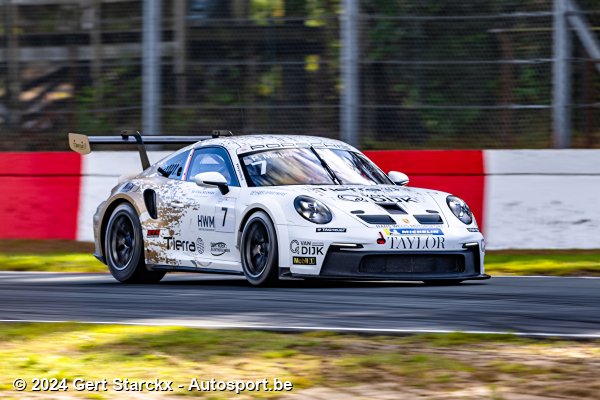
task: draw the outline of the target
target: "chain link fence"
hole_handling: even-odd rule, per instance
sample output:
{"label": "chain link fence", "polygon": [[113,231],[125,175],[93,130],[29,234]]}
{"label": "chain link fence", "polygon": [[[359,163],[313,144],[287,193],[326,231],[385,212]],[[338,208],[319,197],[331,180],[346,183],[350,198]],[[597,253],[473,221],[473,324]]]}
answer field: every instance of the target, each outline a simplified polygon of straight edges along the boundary
{"label": "chain link fence", "polygon": [[[553,4],[551,0],[429,1],[403,0],[361,0],[359,16],[359,140],[362,148],[546,148],[552,145]],[[203,134],[215,129],[229,129],[237,133],[308,134],[340,138],[340,58],[341,0],[162,0],[161,85],[161,134]],[[66,133],[113,134],[124,128],[142,127],[142,1],[118,0],[3,0],[0,7],[0,121],[0,150],[66,150]],[[573,147],[600,147],[598,107],[600,79],[596,66],[573,35],[572,83]],[[600,0],[577,1],[595,32],[600,29]]]}

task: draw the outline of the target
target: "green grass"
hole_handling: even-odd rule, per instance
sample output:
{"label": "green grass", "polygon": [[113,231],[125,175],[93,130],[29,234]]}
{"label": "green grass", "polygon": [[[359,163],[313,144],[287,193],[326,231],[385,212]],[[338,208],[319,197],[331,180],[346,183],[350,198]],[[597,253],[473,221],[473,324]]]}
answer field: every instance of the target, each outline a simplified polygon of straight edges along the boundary
{"label": "green grass", "polygon": [[[314,387],[324,388],[351,387],[388,383],[403,387],[439,393],[461,390],[465,385],[486,387],[490,390],[504,389],[538,395],[562,395],[575,387],[582,394],[595,394],[600,387],[596,378],[600,342],[537,341],[508,335],[475,335],[458,333],[447,335],[419,335],[398,337],[349,335],[330,333],[280,333],[252,331],[193,329],[189,328],[82,324],[72,323],[51,323],[47,324],[0,324],[0,397],[20,397],[12,391],[13,379],[24,378],[30,383],[33,378],[65,378],[70,382],[77,377],[89,380],[112,379],[118,377],[139,380],[158,378],[173,380],[176,385],[188,383],[191,378],[225,380],[278,379],[292,381],[295,392]],[[128,393],[79,393],[71,391],[70,395],[77,397],[129,398]],[[232,394],[225,392],[203,393],[212,398],[230,398]],[[252,397],[274,397],[274,392],[253,392]],[[176,395],[199,395],[176,388]],[[538,386],[530,387],[532,377]],[[56,393],[49,393],[48,397],[57,398]]]}
{"label": "green grass", "polygon": [[[7,241],[0,241],[0,271],[43,271],[66,272],[108,272],[108,268],[95,259],[91,254],[93,250],[93,244],[67,241]],[[486,272],[492,275],[542,275],[571,276],[581,275],[600,276],[600,251],[543,251],[491,251],[486,254]]]}
{"label": "green grass", "polygon": [[40,271],[63,272],[108,272],[107,267],[96,259],[90,254],[12,254],[0,253],[0,271]]}
{"label": "green grass", "polygon": [[515,253],[495,253],[486,254],[485,263],[486,272],[492,275],[528,275],[583,276],[596,276],[600,275],[600,252],[595,253],[585,252],[555,252],[549,251],[545,253],[540,252],[531,254]]}

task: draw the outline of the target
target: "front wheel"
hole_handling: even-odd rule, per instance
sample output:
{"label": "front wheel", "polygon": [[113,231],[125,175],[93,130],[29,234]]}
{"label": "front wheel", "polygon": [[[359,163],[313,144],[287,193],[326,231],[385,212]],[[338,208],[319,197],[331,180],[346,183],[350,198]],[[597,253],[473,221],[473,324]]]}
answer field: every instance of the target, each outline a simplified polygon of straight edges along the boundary
{"label": "front wheel", "polygon": [[143,239],[141,227],[137,214],[134,209],[130,204],[125,203],[116,207],[109,219],[105,235],[105,255],[108,267],[114,278],[123,283],[155,283],[160,281],[164,276],[166,272],[158,271],[149,271],[146,267],[144,258]]}
{"label": "front wheel", "polygon": [[253,214],[246,223],[243,230],[241,240],[241,258],[243,270],[247,280],[254,286],[274,284],[278,281],[278,246],[277,241],[276,232],[270,217],[264,212],[260,211]]}

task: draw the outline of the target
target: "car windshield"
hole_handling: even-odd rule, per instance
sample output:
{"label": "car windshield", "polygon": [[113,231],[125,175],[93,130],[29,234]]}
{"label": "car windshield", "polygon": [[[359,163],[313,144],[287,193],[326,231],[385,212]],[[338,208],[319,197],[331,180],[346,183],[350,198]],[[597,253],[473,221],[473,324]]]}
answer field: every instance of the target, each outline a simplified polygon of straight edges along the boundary
{"label": "car windshield", "polygon": [[241,160],[249,186],[317,185],[351,184],[374,185],[391,183],[387,176],[365,157],[357,153],[344,150],[334,149],[291,148],[287,149],[268,150],[242,156]]}
{"label": "car windshield", "polygon": [[380,184],[393,184],[389,178],[374,164],[370,160],[360,153],[337,149],[326,149],[315,149],[321,159],[325,161],[327,165],[333,172],[338,180],[343,184],[377,185]]}

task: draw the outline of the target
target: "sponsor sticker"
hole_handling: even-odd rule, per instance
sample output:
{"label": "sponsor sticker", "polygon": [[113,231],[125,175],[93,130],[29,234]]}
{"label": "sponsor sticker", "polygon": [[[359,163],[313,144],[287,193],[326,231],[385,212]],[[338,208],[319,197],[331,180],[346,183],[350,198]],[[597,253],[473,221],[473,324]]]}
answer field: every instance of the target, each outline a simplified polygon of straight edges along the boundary
{"label": "sponsor sticker", "polygon": [[197,217],[198,230],[214,230],[215,226],[215,216],[199,215]]}
{"label": "sponsor sticker", "polygon": [[363,197],[356,195],[346,194],[337,195],[340,200],[355,202],[361,202],[366,201]]}
{"label": "sponsor sticker", "polygon": [[300,257],[294,256],[293,259],[293,264],[296,265],[316,265],[316,257]]}
{"label": "sponsor sticker", "polygon": [[213,256],[220,256],[231,251],[224,242],[211,242],[211,246],[210,251]]}
{"label": "sponsor sticker", "polygon": [[443,231],[438,228],[392,228],[388,229],[383,229],[387,236],[402,235],[430,235],[439,236],[444,235]]}
{"label": "sponsor sticker", "polygon": [[479,232],[479,229],[477,228],[468,228],[466,229],[470,232]]}
{"label": "sponsor sticker", "polygon": [[408,196],[394,188],[355,188],[341,187],[339,188],[315,188],[314,191],[319,192],[329,192],[338,193],[338,198],[342,200],[354,202],[370,201],[380,203],[380,202],[391,203],[419,203],[418,199],[411,196]]}
{"label": "sponsor sticker", "polygon": [[160,235],[160,229],[154,229],[152,230],[148,230],[147,233],[147,238],[158,238]]}
{"label": "sponsor sticker", "polygon": [[277,196],[284,196],[288,193],[279,191],[263,190],[254,190],[250,192],[250,195],[267,195],[272,196],[270,195]]}
{"label": "sponsor sticker", "polygon": [[[166,241],[167,245],[167,250],[171,250],[171,249],[179,251],[184,251],[190,253],[196,252],[203,253],[204,249],[203,247],[203,243],[201,239],[198,239],[195,243],[194,241],[180,240],[173,237],[163,237]],[[198,247],[198,243],[202,243],[202,252]]]}
{"label": "sponsor sticker", "polygon": [[239,181],[244,181],[245,179],[244,175],[242,171],[239,163],[236,163],[235,165],[238,177],[241,180]]}
{"label": "sponsor sticker", "polygon": [[390,236],[390,249],[418,250],[437,249],[445,249],[445,238],[432,236],[422,237],[418,236],[414,237],[406,236]]}
{"label": "sponsor sticker", "polygon": [[361,193],[360,195],[352,194],[338,194],[338,198],[345,201],[358,202],[370,201],[378,203],[418,203],[418,200],[409,196],[396,196],[378,195]]}
{"label": "sponsor sticker", "polygon": [[199,254],[203,254],[204,252],[204,243],[202,239],[200,238],[199,237],[196,241],[196,247]]}
{"label": "sponsor sticker", "polygon": [[292,240],[290,243],[290,249],[291,253],[305,256],[306,255],[324,255],[323,251],[324,243],[321,242],[305,241]]}
{"label": "sponsor sticker", "polygon": [[323,227],[321,228],[316,228],[316,232],[331,232],[342,233],[347,231],[347,229],[345,228],[337,228]]}
{"label": "sponsor sticker", "polygon": [[126,183],[121,189],[120,192],[126,193],[132,191],[132,189],[136,186],[133,183],[129,182],[130,183]]}

